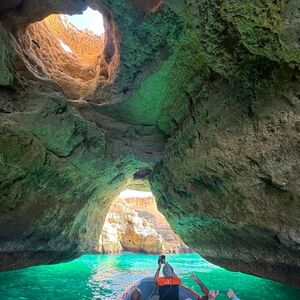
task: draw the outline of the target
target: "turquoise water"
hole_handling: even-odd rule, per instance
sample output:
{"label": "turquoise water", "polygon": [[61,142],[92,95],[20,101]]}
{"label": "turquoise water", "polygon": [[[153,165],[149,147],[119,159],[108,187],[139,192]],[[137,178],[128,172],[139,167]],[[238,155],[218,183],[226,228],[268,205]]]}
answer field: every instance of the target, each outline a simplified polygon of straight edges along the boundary
{"label": "turquoise water", "polygon": [[[0,299],[44,299],[108,299],[114,299],[132,282],[144,276],[153,275],[157,267],[157,256],[142,254],[123,253],[116,255],[86,255],[74,261],[55,265],[37,266],[15,271],[0,272]],[[300,291],[275,282],[240,273],[230,272],[209,263],[196,254],[167,255],[167,260],[172,264],[176,272],[181,278],[184,284],[198,292],[201,291],[189,277],[193,272],[199,276],[210,289],[223,289],[233,288],[242,300],[280,300],[284,299],[295,300],[300,300]],[[223,295],[219,295],[217,300],[229,299]]]}

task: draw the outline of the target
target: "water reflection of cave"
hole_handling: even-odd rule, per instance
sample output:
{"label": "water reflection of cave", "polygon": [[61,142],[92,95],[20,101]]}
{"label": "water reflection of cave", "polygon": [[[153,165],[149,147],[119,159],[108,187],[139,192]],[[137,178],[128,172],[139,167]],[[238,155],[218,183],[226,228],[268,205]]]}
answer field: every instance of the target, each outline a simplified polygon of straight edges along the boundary
{"label": "water reflection of cave", "polygon": [[173,231],[164,216],[158,211],[155,198],[151,192],[131,190],[125,190],[114,200],[108,213],[103,228],[102,233],[99,239],[99,243],[96,250],[102,253],[115,253],[125,251],[153,253],[172,253],[189,252],[188,248]]}
{"label": "water reflection of cave", "polygon": [[[19,30],[16,35],[18,43],[20,47],[20,51],[26,66],[35,76],[43,80],[54,80],[63,90],[66,96],[71,99],[83,99],[94,92],[100,83],[111,79],[115,70],[115,66],[117,63],[113,58],[116,53],[115,49],[110,45],[108,48],[108,42],[112,39],[111,24],[103,18],[99,11],[89,8],[80,15],[70,16],[66,15],[54,14],[48,16],[41,21],[32,23],[24,29]],[[107,27],[108,33],[103,29]],[[111,36],[108,39],[107,34]]]}

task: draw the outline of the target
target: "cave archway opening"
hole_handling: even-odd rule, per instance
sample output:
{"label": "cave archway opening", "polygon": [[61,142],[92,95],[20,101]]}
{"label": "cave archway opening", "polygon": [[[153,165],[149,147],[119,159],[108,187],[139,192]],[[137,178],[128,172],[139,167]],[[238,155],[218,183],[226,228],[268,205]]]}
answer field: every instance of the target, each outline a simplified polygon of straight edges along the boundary
{"label": "cave archway opening", "polygon": [[89,99],[100,85],[113,81],[119,61],[118,48],[118,33],[112,17],[108,11],[104,8],[95,4],[74,14],[72,10],[70,14],[54,13],[49,12],[42,20],[34,20],[25,26],[20,26],[15,34],[16,39],[17,51],[25,65],[26,69],[37,78],[51,84],[56,83],[63,91],[66,97],[72,100],[78,100]]}
{"label": "cave archway opening", "polygon": [[142,253],[160,254],[165,253],[186,253],[191,251],[173,230],[164,215],[159,212],[155,198],[150,190],[141,190],[125,189],[114,199],[106,216],[101,234],[96,248],[96,252],[111,254],[126,251]]}

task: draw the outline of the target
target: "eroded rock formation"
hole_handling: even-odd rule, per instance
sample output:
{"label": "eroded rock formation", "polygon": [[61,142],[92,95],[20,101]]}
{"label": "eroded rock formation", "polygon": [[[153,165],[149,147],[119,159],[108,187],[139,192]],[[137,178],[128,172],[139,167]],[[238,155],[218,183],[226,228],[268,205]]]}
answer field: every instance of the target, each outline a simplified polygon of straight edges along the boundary
{"label": "eroded rock formation", "polygon": [[[25,0],[1,3],[0,50],[0,111],[1,115],[0,154],[0,269],[6,269],[41,263],[51,263],[71,258],[94,249],[111,202],[121,190],[143,176],[149,180],[160,209],[184,242],[209,260],[227,268],[279,280],[300,287],[300,252],[299,247],[300,207],[300,88],[299,1],[243,0],[145,1],[144,6],[136,1],[122,0],[52,1]],[[22,55],[20,37],[32,24],[54,13],[69,14],[82,12],[88,5],[101,11],[104,16],[106,29],[102,56],[107,67],[114,66],[112,76],[105,80],[95,81],[90,96],[72,102],[50,77],[37,75],[33,70],[37,62],[33,60],[29,65]]]}
{"label": "eroded rock formation", "polygon": [[113,202],[107,215],[96,250],[102,253],[116,253],[124,251],[141,252],[156,254],[178,253],[189,252],[189,249],[172,230],[164,216],[158,211],[155,198],[153,197],[123,198],[119,196]]}
{"label": "eroded rock formation", "polygon": [[[51,15],[41,21],[31,24],[24,30],[18,32],[17,39],[20,47],[20,51],[28,68],[38,77],[53,80],[63,89],[66,96],[71,99],[76,99],[85,98],[94,91],[101,80],[108,80],[108,70],[103,60],[104,36],[99,37],[87,31],[83,32],[78,30],[65,18],[58,15]],[[66,45],[70,48],[69,52],[63,49],[62,45]]]}

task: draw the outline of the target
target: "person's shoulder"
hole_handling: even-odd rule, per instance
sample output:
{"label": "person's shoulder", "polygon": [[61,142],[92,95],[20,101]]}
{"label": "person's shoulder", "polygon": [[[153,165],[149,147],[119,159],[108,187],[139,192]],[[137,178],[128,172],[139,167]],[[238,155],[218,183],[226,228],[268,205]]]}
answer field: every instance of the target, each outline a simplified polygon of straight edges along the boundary
{"label": "person's shoulder", "polygon": [[158,283],[162,281],[164,277],[157,277],[155,280],[156,283]]}
{"label": "person's shoulder", "polygon": [[177,284],[181,284],[181,279],[176,275],[173,276],[173,281],[175,278],[175,280]]}

